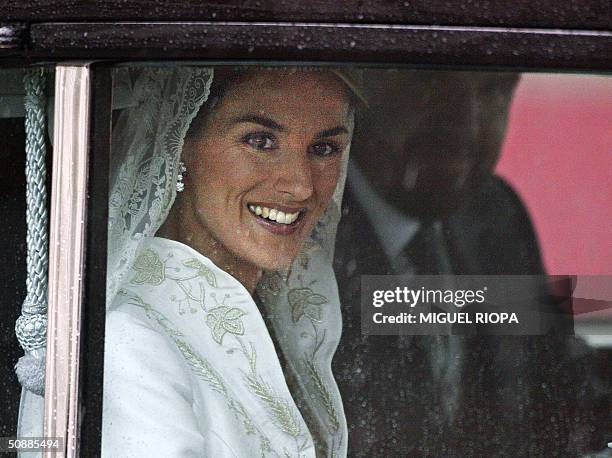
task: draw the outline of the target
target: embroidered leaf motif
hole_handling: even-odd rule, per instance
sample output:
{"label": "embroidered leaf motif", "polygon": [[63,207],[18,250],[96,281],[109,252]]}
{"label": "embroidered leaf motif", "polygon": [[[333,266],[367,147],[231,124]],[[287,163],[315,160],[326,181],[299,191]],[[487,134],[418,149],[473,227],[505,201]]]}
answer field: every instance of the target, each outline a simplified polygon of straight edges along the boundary
{"label": "embroidered leaf motif", "polygon": [[288,296],[288,300],[292,310],[292,318],[294,322],[298,322],[301,317],[305,315],[310,319],[314,321],[321,321],[322,315],[322,308],[320,306],[329,302],[325,296],[315,293],[309,288],[294,288],[289,291]]}
{"label": "embroidered leaf motif", "polygon": [[256,372],[256,367],[257,355],[254,347],[252,342],[249,342],[250,350],[244,344],[241,339],[237,339],[240,343],[243,355],[244,355],[249,363],[250,370],[254,375]]}
{"label": "embroidered leaf motif", "polygon": [[201,276],[201,277],[205,278],[209,285],[216,288],[217,284],[216,277],[213,271],[196,259],[188,259],[183,262],[183,265],[187,267],[192,268],[197,270],[197,275]]}
{"label": "embroidered leaf motif", "polygon": [[252,391],[261,399],[269,410],[271,415],[278,425],[281,430],[293,437],[298,437],[301,432],[300,426],[288,403],[276,395],[267,384],[253,375],[248,375],[246,378]]}
{"label": "embroidered leaf motif", "polygon": [[159,285],[165,280],[165,270],[164,265],[158,255],[152,249],[144,249],[138,256],[134,262],[132,268],[137,274],[132,278],[131,283],[136,284],[144,284]]}
{"label": "embroidered leaf motif", "polygon": [[244,325],[240,318],[246,314],[243,310],[233,307],[222,305],[209,310],[206,319],[207,324],[211,330],[213,339],[221,345],[223,337],[227,332],[237,335],[244,335]]}
{"label": "embroidered leaf motif", "polygon": [[320,400],[324,407],[328,416],[330,429],[331,428],[332,432],[337,432],[340,426],[340,425],[336,411],[332,401],[332,397],[324,383],[320,374],[314,362],[304,358],[304,363],[319,396]]}
{"label": "embroidered leaf motif", "polygon": [[271,452],[272,450],[270,446],[270,441],[266,437],[260,436],[260,446],[261,454],[262,458],[265,458],[266,454],[266,452]]}
{"label": "embroidered leaf motif", "polygon": [[148,318],[156,320],[161,327],[168,333],[175,343],[192,368],[199,376],[210,384],[212,389],[222,394],[227,397],[228,395],[226,388],[221,378],[210,363],[206,360],[198,355],[186,342],[181,339],[182,335],[162,313],[156,310],[138,296],[134,296],[131,300],[130,304],[144,308]]}
{"label": "embroidered leaf motif", "polygon": [[228,408],[234,413],[235,418],[242,422],[245,429],[246,435],[253,435],[257,432],[256,428],[246,410],[242,404],[232,399],[228,398],[227,401]]}
{"label": "embroidered leaf motif", "polygon": [[241,309],[235,308],[229,308],[229,309],[225,314],[225,319],[228,320],[236,320],[246,314]]}
{"label": "embroidered leaf motif", "polygon": [[[130,299],[128,303],[131,305],[140,307],[144,309],[147,317],[152,320],[156,320],[159,325],[172,337],[182,337],[183,335],[180,331],[176,330],[173,325],[167,317],[160,312],[156,310],[149,304],[144,301],[141,297],[137,295],[133,295]],[[124,289],[120,291],[124,294],[127,293]]]}
{"label": "embroidered leaf motif", "polygon": [[209,362],[201,357],[184,341],[175,338],[174,340],[177,346],[192,368],[202,379],[209,383],[212,389],[222,394],[227,396],[227,390],[221,378]]}

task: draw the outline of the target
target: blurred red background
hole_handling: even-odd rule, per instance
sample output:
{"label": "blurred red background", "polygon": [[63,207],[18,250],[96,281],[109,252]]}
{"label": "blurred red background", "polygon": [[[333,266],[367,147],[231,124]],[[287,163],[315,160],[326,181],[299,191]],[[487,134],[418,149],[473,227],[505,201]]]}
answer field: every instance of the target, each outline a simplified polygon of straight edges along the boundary
{"label": "blurred red background", "polygon": [[549,274],[612,274],[612,76],[531,74],[523,76],[514,98],[506,141],[497,168],[497,173],[511,183],[528,208],[539,239],[545,265]]}

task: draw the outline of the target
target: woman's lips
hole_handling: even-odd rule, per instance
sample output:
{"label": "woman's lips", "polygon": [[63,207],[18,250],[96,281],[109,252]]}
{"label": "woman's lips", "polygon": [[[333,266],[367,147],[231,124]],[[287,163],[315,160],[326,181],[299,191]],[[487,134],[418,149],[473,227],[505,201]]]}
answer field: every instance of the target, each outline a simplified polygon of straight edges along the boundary
{"label": "woman's lips", "polygon": [[295,232],[302,223],[304,214],[307,212],[305,208],[300,209],[274,205],[248,204],[249,211],[258,223],[271,232],[275,234],[279,234],[286,235]]}

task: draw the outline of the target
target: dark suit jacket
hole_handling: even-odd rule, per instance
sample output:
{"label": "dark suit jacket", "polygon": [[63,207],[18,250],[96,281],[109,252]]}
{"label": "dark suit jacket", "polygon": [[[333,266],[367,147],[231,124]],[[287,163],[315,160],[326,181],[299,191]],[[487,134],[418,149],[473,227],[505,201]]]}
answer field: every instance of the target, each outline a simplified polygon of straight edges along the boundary
{"label": "dark suit jacket", "polygon": [[[337,239],[334,264],[343,308],[343,335],[333,362],[333,369],[342,395],[349,428],[349,456],[394,456],[555,455],[555,451],[571,456],[589,448],[594,441],[594,448],[603,447],[586,428],[593,420],[591,404],[579,402],[576,390],[582,390],[590,401],[598,397],[588,382],[579,376],[589,364],[568,359],[567,354],[575,344],[563,336],[362,336],[360,329],[360,275],[387,274],[392,271],[366,215],[354,199],[349,184],[344,201]],[[510,187],[497,177],[490,176],[462,209],[442,220],[447,247],[455,274],[490,275],[515,274],[542,275],[543,270],[536,238],[524,207]],[[533,289],[544,288],[544,283],[535,282]],[[567,329],[567,322],[558,325]]]}

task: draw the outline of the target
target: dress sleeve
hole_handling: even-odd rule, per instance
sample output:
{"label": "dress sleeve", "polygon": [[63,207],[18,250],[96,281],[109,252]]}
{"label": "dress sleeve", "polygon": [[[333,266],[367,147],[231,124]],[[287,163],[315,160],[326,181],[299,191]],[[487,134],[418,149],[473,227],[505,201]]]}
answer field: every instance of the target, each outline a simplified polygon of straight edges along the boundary
{"label": "dress sleeve", "polygon": [[102,457],[150,457],[154,456],[175,457],[200,457],[205,455],[205,440],[193,410],[192,382],[187,366],[169,338],[124,311],[115,310],[109,313],[106,324],[103,414]]}

